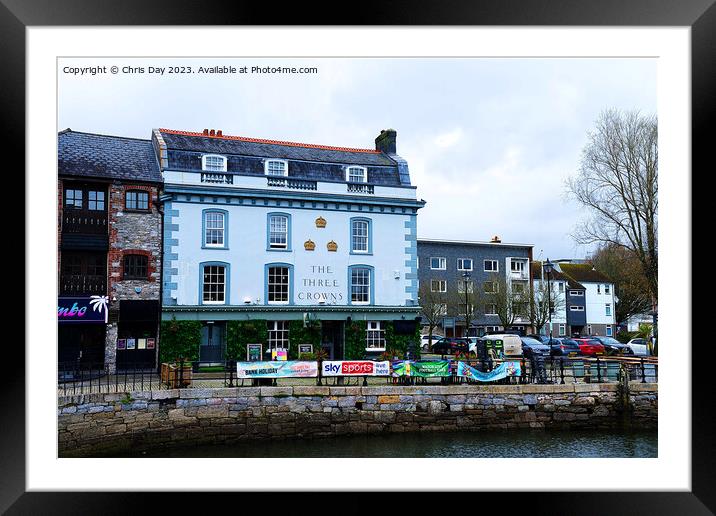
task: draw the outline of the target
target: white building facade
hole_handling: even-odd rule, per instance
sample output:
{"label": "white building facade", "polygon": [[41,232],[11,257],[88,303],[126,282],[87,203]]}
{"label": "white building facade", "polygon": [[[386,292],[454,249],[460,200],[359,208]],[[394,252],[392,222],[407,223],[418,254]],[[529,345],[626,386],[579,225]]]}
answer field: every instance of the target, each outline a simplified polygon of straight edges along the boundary
{"label": "white building facade", "polygon": [[352,321],[366,321],[365,352],[383,352],[387,323],[403,328],[417,317],[417,212],[425,203],[417,199],[406,161],[396,154],[396,131],[386,130],[377,137],[375,149],[356,149],[228,136],[219,131],[192,132],[157,129],[152,134],[164,181],[164,232],[163,319],[198,320],[203,324],[201,361],[225,359],[227,320],[266,320],[268,332],[267,350],[286,349],[295,357],[297,344],[289,331],[291,321],[321,321],[321,344],[331,358],[345,358],[345,326]]}

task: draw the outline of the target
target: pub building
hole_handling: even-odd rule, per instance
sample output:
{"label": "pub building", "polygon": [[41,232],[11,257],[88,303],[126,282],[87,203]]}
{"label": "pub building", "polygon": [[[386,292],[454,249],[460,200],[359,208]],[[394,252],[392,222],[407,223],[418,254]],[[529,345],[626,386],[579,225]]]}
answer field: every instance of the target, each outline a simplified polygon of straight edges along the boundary
{"label": "pub building", "polygon": [[111,373],[124,368],[155,368],[157,361],[161,276],[161,205],[157,202],[161,176],[150,139],[146,140],[79,132],[66,129],[58,133],[58,359],[61,368],[73,364],[86,368],[105,368]]}
{"label": "pub building", "polygon": [[226,358],[227,324],[231,320],[265,322],[268,335],[264,357],[281,350],[295,355],[300,342],[290,334],[291,322],[311,320],[320,322],[321,346],[333,360],[345,358],[345,330],[350,321],[366,321],[363,339],[366,356],[386,350],[385,333],[389,321],[394,331],[413,332],[419,312],[417,296],[417,213],[425,202],[416,198],[416,187],[411,184],[407,162],[396,152],[396,130],[384,130],[375,140],[375,148],[359,149],[224,135],[221,130],[185,131],[155,128],[152,139],[163,177],[164,230],[162,320],[200,320],[202,327],[199,361],[220,361]]}

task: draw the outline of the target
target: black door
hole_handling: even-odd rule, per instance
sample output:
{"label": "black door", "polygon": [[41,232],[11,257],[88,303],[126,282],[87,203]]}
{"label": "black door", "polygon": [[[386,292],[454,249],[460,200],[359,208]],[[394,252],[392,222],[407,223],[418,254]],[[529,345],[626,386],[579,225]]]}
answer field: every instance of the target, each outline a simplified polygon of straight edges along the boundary
{"label": "black door", "polygon": [[344,345],[344,325],[343,321],[321,321],[321,346],[328,354],[330,360],[342,360],[344,357],[344,353],[343,349]]}
{"label": "black door", "polygon": [[224,346],[225,324],[221,323],[208,322],[203,325],[199,360],[203,362],[219,363],[224,361]]}

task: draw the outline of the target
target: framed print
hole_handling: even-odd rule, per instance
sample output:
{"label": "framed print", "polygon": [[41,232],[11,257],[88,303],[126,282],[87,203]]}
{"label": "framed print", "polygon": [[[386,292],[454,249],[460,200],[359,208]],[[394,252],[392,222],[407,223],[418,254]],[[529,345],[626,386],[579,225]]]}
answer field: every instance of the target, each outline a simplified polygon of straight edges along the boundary
{"label": "framed print", "polygon": [[[126,496],[122,491],[330,491],[433,490],[504,501],[506,495],[538,514],[705,513],[716,510],[710,413],[713,383],[698,370],[690,332],[690,167],[701,167],[706,150],[705,131],[713,105],[715,9],[709,1],[604,3],[576,2],[465,2],[362,5],[347,23],[323,9],[283,8],[182,2],[126,3],[121,9],[82,0],[52,7],[42,1],[2,0],[0,21],[6,148],[26,177],[28,290],[33,301],[23,367],[7,371],[1,510],[11,513],[135,511],[144,508],[145,496]],[[571,358],[567,383],[554,362],[552,337],[600,340],[618,348],[617,301],[612,283],[581,262],[598,250],[571,238],[582,209],[562,201],[565,181],[590,164],[584,153],[599,116],[609,106],[655,116],[662,169],[659,214],[661,288],[647,310],[662,358],[582,356],[582,369]],[[236,380],[236,359],[260,360],[266,348],[286,350],[278,360],[294,361],[311,341],[332,361],[398,361],[424,344],[428,298],[454,292],[454,298],[434,302],[444,346],[465,337],[466,357],[449,348],[448,369],[470,361],[469,346],[486,334],[512,333],[538,354],[520,364],[520,378],[541,370],[523,383],[475,386],[463,378],[370,378],[364,385],[349,377],[303,379]],[[294,457],[303,439],[275,439],[232,456],[231,441],[257,422],[253,404],[271,401],[280,417],[254,428],[257,436],[321,426],[316,434],[357,433],[366,445],[346,444]],[[47,284],[57,285],[57,298],[87,299],[86,310],[104,317],[58,326]],[[501,301],[497,294],[534,292],[548,267],[547,321],[528,321],[524,298]],[[604,432],[600,444],[583,436],[585,421],[617,421],[649,421],[649,432]],[[470,425],[488,412],[512,439],[513,456],[485,444],[497,428],[476,432]],[[419,433],[434,438],[415,445],[424,455],[396,456],[396,445],[365,461],[382,438],[409,441]],[[419,431],[432,423],[451,429],[463,444],[431,455],[427,449],[449,433]],[[141,366],[126,372],[115,350],[132,350]],[[76,383],[81,393],[56,397],[57,381]],[[56,375],[59,360],[78,363],[74,377]],[[587,449],[550,461],[581,436]],[[171,431],[186,447],[156,446]],[[563,307],[551,300],[558,281],[565,282]],[[564,447],[555,446],[557,426],[571,437]],[[443,360],[426,349],[426,364]],[[118,414],[132,423],[106,424]],[[510,278],[501,289],[494,272]],[[568,293],[583,290],[591,303]],[[305,325],[305,313],[322,324]],[[495,282],[487,292],[475,282]],[[134,333],[156,338],[116,338]],[[498,266],[485,272],[485,259]]]}

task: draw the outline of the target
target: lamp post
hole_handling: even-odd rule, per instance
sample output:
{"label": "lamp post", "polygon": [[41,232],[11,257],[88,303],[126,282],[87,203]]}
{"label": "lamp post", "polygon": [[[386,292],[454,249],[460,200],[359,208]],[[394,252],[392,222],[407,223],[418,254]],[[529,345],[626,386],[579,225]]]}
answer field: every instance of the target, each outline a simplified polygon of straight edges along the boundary
{"label": "lamp post", "polygon": [[470,278],[469,272],[465,271],[462,275],[464,283],[466,305],[465,309],[466,327],[466,333],[465,338],[469,337],[469,332],[470,318],[468,312],[468,281]]}
{"label": "lamp post", "polygon": [[551,317],[553,310],[553,305],[551,297],[551,274],[554,267],[547,257],[547,261],[543,265],[544,271],[547,275],[548,293],[548,311],[550,330],[550,339],[549,341],[550,351],[551,353],[552,339],[552,322]]}

